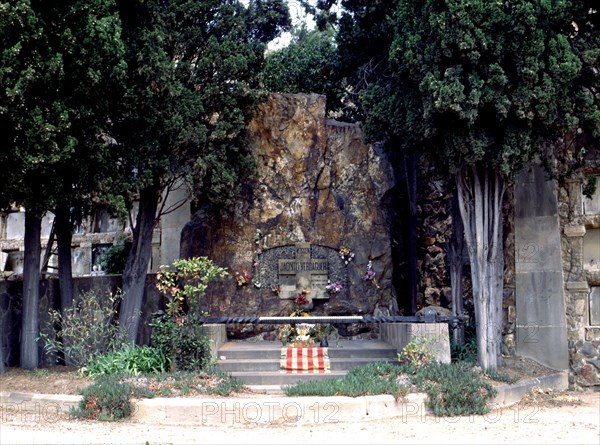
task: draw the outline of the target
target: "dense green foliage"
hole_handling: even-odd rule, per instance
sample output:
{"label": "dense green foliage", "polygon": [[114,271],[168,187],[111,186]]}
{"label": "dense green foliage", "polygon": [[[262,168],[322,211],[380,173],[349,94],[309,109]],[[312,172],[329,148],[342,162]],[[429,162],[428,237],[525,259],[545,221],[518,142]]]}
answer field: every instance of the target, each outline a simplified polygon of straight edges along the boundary
{"label": "dense green foliage", "polygon": [[294,37],[288,46],[274,51],[267,56],[264,70],[262,75],[265,88],[271,92],[288,93],[313,93],[327,95],[327,107],[334,110],[340,107],[343,94],[343,86],[337,81],[339,68],[338,57],[332,30],[324,31],[313,30],[309,31],[304,28],[297,28]]}
{"label": "dense green foliage", "polygon": [[154,373],[164,373],[166,369],[166,360],[164,355],[159,349],[147,346],[141,346],[125,343],[119,347],[102,354],[96,355],[84,366],[79,369],[80,373],[87,376],[95,377],[103,375],[110,375],[114,374],[123,375],[127,374],[136,375]]}
{"label": "dense green foliage", "polygon": [[166,369],[172,371],[182,370],[187,371],[193,371],[205,369],[211,364],[212,358],[209,338],[206,334],[201,320],[182,315],[178,319],[162,313],[149,324],[152,328],[151,343],[166,359]]}
{"label": "dense green foliage", "polygon": [[107,124],[107,116],[111,97],[115,91],[117,81],[124,72],[123,45],[120,39],[120,24],[113,0],[46,2],[31,0],[20,0],[0,5],[0,38],[2,55],[0,69],[0,131],[3,149],[0,153],[3,189],[0,195],[4,204],[16,203],[39,215],[61,204],[76,201],[81,205],[94,191],[95,181],[100,173],[105,173],[103,162],[106,146],[102,133]]}
{"label": "dense green foliage", "polygon": [[201,205],[215,205],[214,209],[222,211],[235,201],[242,184],[248,182],[252,173],[253,161],[245,146],[246,126],[254,106],[260,98],[258,77],[263,67],[266,44],[289,25],[288,11],[282,0],[250,0],[247,7],[239,1],[223,0],[192,1],[188,0],[165,1],[152,0],[143,2],[119,1],[128,70],[123,85],[125,93],[116,103],[111,135],[116,156],[114,165],[120,179],[103,185],[115,191],[115,199],[130,211],[134,199],[139,200],[139,209],[132,230],[132,245],[123,275],[124,301],[120,315],[120,325],[131,341],[136,341],[146,273],[151,256],[151,237],[158,218],[166,209],[159,204],[160,196],[182,182]]}
{"label": "dense green foliage", "polygon": [[480,374],[473,370],[471,364],[459,363],[446,364],[434,362],[419,369],[413,379],[413,383],[421,390],[425,391],[428,396],[426,404],[437,416],[455,416],[475,414],[486,414],[490,408],[487,402],[498,393],[489,383],[483,382]]}
{"label": "dense green foliage", "polygon": [[95,382],[83,389],[82,394],[82,399],[77,408],[72,409],[70,414],[74,417],[93,420],[110,421],[118,421],[129,417],[133,411],[133,406],[130,400],[132,396],[143,397],[152,397],[152,393],[137,387],[131,383],[122,381],[120,377],[111,375],[98,378]]}
{"label": "dense green foliage", "polygon": [[395,136],[409,147],[431,146],[433,154],[453,171],[462,165],[480,162],[496,166],[507,176],[514,174],[537,153],[541,152],[543,141],[558,142],[579,133],[600,135],[600,113],[595,68],[598,58],[598,31],[593,24],[595,13],[591,13],[591,3],[578,1],[550,2],[519,1],[504,3],[453,0],[442,2],[422,2],[400,1],[389,21],[394,33],[394,39],[388,55],[389,77],[380,78],[363,93],[362,103],[368,111],[367,126],[371,137]]}
{"label": "dense green foliage", "polygon": [[107,274],[122,274],[124,270],[128,253],[130,249],[130,244],[122,241],[117,241],[102,253],[98,262],[102,269]]}
{"label": "dense green foliage", "polygon": [[223,278],[228,274],[225,269],[216,265],[206,257],[196,257],[175,260],[171,268],[163,266],[157,276],[156,288],[166,297],[165,312],[159,315],[151,322],[152,332],[151,339],[154,346],[163,353],[169,362],[170,371],[181,370],[191,371],[205,369],[210,365],[212,359],[209,339],[204,330],[203,323],[204,312],[202,299],[210,282]]}
{"label": "dense green foliage", "polygon": [[329,396],[340,395],[354,397],[367,395],[390,394],[397,397],[408,394],[408,387],[398,383],[398,376],[401,372],[401,368],[396,364],[385,362],[372,362],[372,363],[354,368],[348,372],[345,376],[332,379],[317,381],[301,381],[293,385],[283,387],[286,396],[306,395]]}
{"label": "dense green foliage", "polygon": [[149,187],[160,193],[175,178],[193,179],[195,196],[221,203],[234,195],[251,162],[244,150],[245,126],[252,106],[257,100],[258,74],[262,68],[266,43],[288,26],[289,19],[283,2],[255,0],[249,2],[248,9],[239,1],[213,0],[200,2],[185,0],[167,2],[153,0],[144,2],[119,2],[128,67],[124,96],[118,101],[113,133],[119,160],[116,166],[122,174],[117,188],[127,201],[134,199],[139,191]]}
{"label": "dense green foliage", "polygon": [[[77,210],[71,216],[80,219],[97,192],[96,184],[100,177],[113,171],[106,161],[107,147],[104,137],[111,102],[117,96],[119,80],[124,72],[123,47],[120,37],[120,26],[114,0],[72,0],[62,1],[17,0],[0,4],[0,162],[3,167],[0,173],[0,208],[15,204],[26,208],[25,240],[24,293],[21,353],[21,366],[34,369],[38,363],[36,338],[39,331],[37,315],[39,273],[40,219],[46,211],[62,208],[67,216],[69,208]],[[60,283],[66,295],[65,301],[72,299],[67,284]],[[70,267],[70,259],[61,255],[60,261]],[[70,249],[70,238],[64,242]],[[66,217],[63,226],[70,224]]]}
{"label": "dense green foliage", "polygon": [[95,375],[95,381],[82,391],[83,397],[77,408],[72,409],[70,414],[74,417],[79,418],[106,421],[117,421],[129,417],[133,412],[132,398],[144,398],[201,395],[208,395],[227,396],[233,393],[241,391],[243,386],[240,380],[212,369],[200,372],[153,373],[138,375],[133,375],[129,373],[112,373]]}
{"label": "dense green foliage", "polygon": [[342,72],[351,88],[348,97],[364,124],[365,138],[370,141],[384,141],[395,153],[395,159],[405,159],[417,153],[434,159],[439,169],[455,175],[460,212],[470,259],[478,340],[478,360],[483,367],[496,367],[501,337],[502,260],[502,203],[506,179],[512,180],[524,165],[538,156],[555,176],[564,177],[578,167],[589,145],[597,147],[600,136],[599,48],[598,11],[590,0],[552,1],[517,0],[505,2],[450,0],[342,1],[343,10],[339,19],[329,13],[336,2],[332,0],[317,1],[321,23],[336,21],[338,27],[337,42]]}
{"label": "dense green foliage", "polygon": [[330,396],[338,395],[355,397],[365,395],[390,394],[399,397],[415,390],[425,392],[428,397],[425,405],[438,416],[452,416],[476,414],[486,414],[489,410],[489,400],[498,393],[491,385],[483,381],[481,374],[476,372],[469,363],[442,364],[434,361],[418,367],[382,362],[375,362],[354,368],[342,377],[319,381],[303,381],[283,388],[287,396],[302,395]]}

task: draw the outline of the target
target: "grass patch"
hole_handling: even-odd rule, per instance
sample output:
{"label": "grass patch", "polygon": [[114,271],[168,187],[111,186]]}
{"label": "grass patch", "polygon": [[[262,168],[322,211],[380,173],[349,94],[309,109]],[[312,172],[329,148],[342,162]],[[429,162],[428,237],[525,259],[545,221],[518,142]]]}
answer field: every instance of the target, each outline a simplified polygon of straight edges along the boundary
{"label": "grass patch", "polygon": [[284,387],[285,394],[289,396],[347,396],[354,397],[366,395],[390,394],[396,397],[405,396],[414,388],[428,394],[427,407],[439,416],[455,416],[475,414],[484,414],[489,412],[488,401],[498,393],[490,384],[482,380],[482,376],[474,370],[471,363],[452,363],[446,364],[434,362],[419,367],[381,362],[374,362],[353,369],[342,377],[321,381],[307,381]]}
{"label": "grass patch", "polygon": [[413,383],[420,389],[427,393],[428,397],[426,404],[437,416],[456,416],[487,413],[490,409],[487,402],[498,393],[496,389],[482,380],[482,376],[473,369],[472,365],[465,363],[432,363],[427,366],[420,368],[413,378]]}
{"label": "grass patch", "polygon": [[100,378],[90,385],[82,390],[83,397],[77,408],[71,410],[71,416],[78,418],[106,421],[114,421],[121,420],[130,416],[132,412],[132,407],[130,399],[135,392],[135,387],[128,383],[121,382],[115,375]]}
{"label": "grass patch", "polygon": [[170,373],[135,375],[126,372],[98,375],[94,382],[81,391],[83,397],[78,407],[71,410],[71,416],[78,418],[106,421],[116,421],[124,419],[130,416],[132,412],[131,398],[176,397],[199,395],[210,395],[227,396],[242,390],[243,384],[239,379],[211,368],[204,371],[185,371]]}
{"label": "grass patch", "polygon": [[355,397],[366,395],[390,394],[396,397],[409,393],[409,388],[399,382],[398,377],[402,372],[402,368],[398,365],[392,363],[382,362],[374,362],[363,366],[357,367],[349,371],[345,376],[322,381],[311,381],[299,382],[293,385],[283,387],[284,393],[289,396],[317,395],[318,396],[334,396],[338,395]]}

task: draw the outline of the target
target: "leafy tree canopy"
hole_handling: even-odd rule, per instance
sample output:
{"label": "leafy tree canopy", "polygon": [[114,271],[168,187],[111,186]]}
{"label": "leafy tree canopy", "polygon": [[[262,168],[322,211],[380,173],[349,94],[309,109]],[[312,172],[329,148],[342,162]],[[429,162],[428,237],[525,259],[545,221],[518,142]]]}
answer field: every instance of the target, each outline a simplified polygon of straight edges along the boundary
{"label": "leafy tree canopy", "polygon": [[[128,71],[124,95],[118,104],[113,135],[118,156],[117,165],[122,173],[118,189],[131,202],[138,190],[149,187],[160,191],[174,178],[186,178],[194,187],[195,198],[223,203],[239,188],[241,176],[247,173],[251,160],[244,150],[245,126],[253,105],[258,99],[258,73],[263,69],[265,45],[290,24],[285,3],[274,0],[252,0],[246,8],[241,2],[228,0],[192,1],[188,0],[168,1],[152,0],[143,2],[119,1],[127,50]],[[104,188],[114,188],[114,184],[104,184]]]}
{"label": "leafy tree canopy", "polygon": [[544,141],[558,142],[561,148],[582,134],[600,136],[599,92],[597,88],[599,43],[596,12],[589,1],[519,1],[501,2],[449,0],[421,2],[400,1],[388,21],[395,34],[389,53],[387,72],[364,90],[361,99],[367,112],[367,127],[369,138],[396,137],[412,148],[430,146],[432,152],[453,170],[464,164],[482,162],[497,166],[507,176],[516,171],[540,151]]}
{"label": "leafy tree canopy", "polygon": [[120,25],[113,0],[75,1],[51,1],[18,0],[0,5],[1,64],[0,69],[0,127],[3,149],[0,153],[3,179],[3,204],[17,203],[40,215],[62,203],[89,196],[97,175],[98,161],[104,153],[105,142],[102,137],[102,130],[106,125],[108,98],[113,90],[114,81],[125,71],[122,61],[123,47],[120,40]]}
{"label": "leafy tree canopy", "polygon": [[335,109],[340,107],[343,93],[343,84],[339,82],[339,67],[338,56],[332,28],[325,31],[308,30],[304,24],[294,29],[290,44],[269,54],[266,59],[266,63],[263,75],[263,80],[265,88],[270,91],[284,93],[314,93],[327,95],[327,107]]}

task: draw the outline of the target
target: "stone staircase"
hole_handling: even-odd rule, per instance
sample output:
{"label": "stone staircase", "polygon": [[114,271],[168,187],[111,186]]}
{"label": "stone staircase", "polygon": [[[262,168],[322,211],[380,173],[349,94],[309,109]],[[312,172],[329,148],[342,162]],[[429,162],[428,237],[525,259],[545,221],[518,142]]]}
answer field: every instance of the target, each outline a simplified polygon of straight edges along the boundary
{"label": "stone staircase", "polygon": [[371,362],[378,361],[396,362],[397,358],[397,350],[392,346],[380,340],[339,340],[339,342],[331,341],[328,349],[331,368],[331,372],[322,374],[288,374],[280,372],[280,356],[282,346],[280,342],[270,341],[253,342],[239,341],[228,341],[219,348],[217,366],[219,370],[227,372],[243,381],[245,385],[252,386],[279,387],[293,384],[299,381],[328,379],[345,375],[349,370],[357,366]]}

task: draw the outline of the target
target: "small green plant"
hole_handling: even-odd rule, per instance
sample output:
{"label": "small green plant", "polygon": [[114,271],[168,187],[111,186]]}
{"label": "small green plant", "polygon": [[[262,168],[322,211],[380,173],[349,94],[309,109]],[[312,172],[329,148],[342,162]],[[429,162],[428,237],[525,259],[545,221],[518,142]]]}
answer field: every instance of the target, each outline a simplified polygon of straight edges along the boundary
{"label": "small green plant", "polygon": [[587,199],[591,200],[596,192],[599,176],[587,176],[584,181],[582,187],[582,193]]}
{"label": "small green plant", "polygon": [[212,359],[210,347],[210,339],[206,334],[201,320],[183,315],[175,319],[163,313],[150,323],[152,330],[151,339],[152,345],[162,353],[170,371],[183,370],[191,371],[203,369],[209,365]]}
{"label": "small green plant", "polygon": [[90,385],[83,390],[83,397],[79,404],[78,408],[71,410],[71,416],[78,418],[91,419],[95,420],[112,421],[120,420],[130,416],[132,412],[132,406],[130,400],[131,395],[134,393],[134,386],[129,383],[123,383],[114,378],[100,379]]}
{"label": "small green plant", "polygon": [[409,367],[414,370],[431,363],[435,360],[435,354],[432,346],[434,339],[430,337],[426,337],[421,335],[417,335],[406,345],[398,355],[398,359],[400,363]]}
{"label": "small green plant", "polygon": [[[115,322],[117,311],[117,306],[121,298],[120,291],[115,294],[109,293],[105,298],[98,296],[95,292],[91,291],[81,294],[63,314],[56,310],[50,310],[48,326],[45,332],[41,333],[39,338],[43,343],[46,354],[58,353],[63,355],[67,364],[82,366],[86,364],[95,356],[106,352],[118,343],[118,328]],[[54,331],[55,335],[47,334]]]}
{"label": "small green plant", "polygon": [[137,375],[151,373],[160,373],[165,372],[165,368],[166,360],[164,355],[159,349],[147,346],[141,346],[125,343],[119,348],[107,353],[96,356],[90,360],[86,366],[80,368],[79,372],[84,375],[94,377],[102,375],[121,374],[126,374]]}
{"label": "small green plant", "polygon": [[455,342],[452,336],[450,338],[450,349],[452,362],[467,362],[473,364],[477,364],[477,343],[475,327],[467,324],[464,329],[464,344],[459,344]]}

